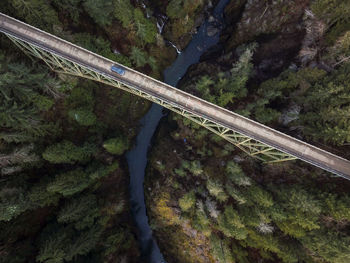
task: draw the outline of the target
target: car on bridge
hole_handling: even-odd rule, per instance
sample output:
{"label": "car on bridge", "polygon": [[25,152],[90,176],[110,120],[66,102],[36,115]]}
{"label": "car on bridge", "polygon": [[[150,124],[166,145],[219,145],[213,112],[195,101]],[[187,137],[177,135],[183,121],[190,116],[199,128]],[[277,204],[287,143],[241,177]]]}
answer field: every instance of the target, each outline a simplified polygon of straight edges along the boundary
{"label": "car on bridge", "polygon": [[112,71],[122,76],[125,74],[125,69],[122,67],[116,65],[112,65],[111,67],[111,71]]}

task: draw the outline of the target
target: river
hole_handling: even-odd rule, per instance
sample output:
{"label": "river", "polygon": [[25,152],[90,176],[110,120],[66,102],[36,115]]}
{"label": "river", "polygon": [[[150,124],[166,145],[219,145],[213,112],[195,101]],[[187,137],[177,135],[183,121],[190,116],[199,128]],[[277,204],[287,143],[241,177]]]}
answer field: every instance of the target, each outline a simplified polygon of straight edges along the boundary
{"label": "river", "polygon": [[[160,120],[164,115],[162,107],[156,104],[152,104],[151,108],[147,113],[140,121],[141,127],[136,139],[135,147],[126,154],[130,176],[130,182],[129,189],[130,193],[131,211],[135,223],[138,230],[138,240],[140,245],[142,257],[149,263],[160,263],[165,261],[153,236],[148,220],[144,197],[144,178],[147,161],[147,154],[150,147],[151,140]],[[225,7],[230,0],[220,0],[212,14],[213,18],[206,21],[202,24],[184,51],[180,53],[174,63],[164,71],[164,82],[175,87],[186,72],[189,66],[199,62],[200,56],[211,47],[218,43],[220,32],[223,28],[224,24],[223,12]]]}

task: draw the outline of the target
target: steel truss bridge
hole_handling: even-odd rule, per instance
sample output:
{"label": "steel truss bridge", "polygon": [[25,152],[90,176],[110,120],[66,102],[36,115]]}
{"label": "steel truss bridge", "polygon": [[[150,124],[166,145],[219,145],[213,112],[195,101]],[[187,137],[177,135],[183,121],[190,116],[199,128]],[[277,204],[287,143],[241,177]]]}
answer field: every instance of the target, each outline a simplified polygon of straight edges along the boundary
{"label": "steel truss bridge", "polygon": [[129,68],[122,66],[127,70],[122,77],[110,71],[112,65],[122,65],[87,50],[1,13],[0,14],[0,31],[7,35],[17,46],[29,56],[43,60],[52,71],[89,79],[113,86],[144,98],[160,105],[183,116],[204,127],[233,144],[251,156],[266,162],[271,163],[298,159],[350,180],[350,161],[323,150],[287,135],[201,99]]}

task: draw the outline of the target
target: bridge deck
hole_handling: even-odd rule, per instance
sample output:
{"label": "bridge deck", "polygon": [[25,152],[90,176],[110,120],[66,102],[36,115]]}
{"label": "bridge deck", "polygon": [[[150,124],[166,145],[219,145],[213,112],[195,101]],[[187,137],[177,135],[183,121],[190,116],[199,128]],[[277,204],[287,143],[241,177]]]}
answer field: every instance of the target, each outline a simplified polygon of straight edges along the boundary
{"label": "bridge deck", "polygon": [[345,159],[311,145],[263,125],[194,96],[147,76],[132,69],[122,66],[127,69],[125,75],[122,77],[112,73],[110,69],[113,64],[119,64],[75,45],[3,14],[0,13],[0,31],[42,48],[50,52],[87,67],[95,71],[113,78],[128,85],[131,85],[147,93],[170,103],[175,104],[188,111],[194,114],[202,116],[221,125],[289,154],[323,169],[344,177],[350,180],[350,162]]}

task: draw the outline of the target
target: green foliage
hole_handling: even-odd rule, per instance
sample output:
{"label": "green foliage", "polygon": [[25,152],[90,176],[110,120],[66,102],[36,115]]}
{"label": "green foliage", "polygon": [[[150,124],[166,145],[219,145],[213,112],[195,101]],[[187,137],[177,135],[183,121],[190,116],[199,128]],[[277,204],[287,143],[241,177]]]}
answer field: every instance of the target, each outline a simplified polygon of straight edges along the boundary
{"label": "green foliage", "polygon": [[50,133],[55,134],[55,124],[45,121],[40,112],[49,110],[53,104],[53,100],[47,96],[53,96],[59,94],[59,83],[47,74],[47,71],[41,68],[39,69],[24,64],[14,63],[8,60],[0,53],[0,126],[7,128],[6,134],[22,134],[13,140],[19,142],[24,142],[30,139],[38,138],[46,135]]}
{"label": "green foliage", "polygon": [[[325,76],[326,72],[322,70],[316,69],[306,68],[296,72],[288,70],[280,74],[279,78],[270,79],[262,83],[258,89],[257,94],[260,97],[253,103],[248,105],[247,108],[248,112],[254,111],[254,117],[260,122],[265,123],[269,123],[277,120],[281,114],[278,110],[269,106],[275,103],[279,103],[277,104],[286,103],[287,105],[286,99],[293,96],[292,94],[297,88],[306,89],[315,83],[319,79]],[[293,98],[294,100],[299,100],[300,96]]]}
{"label": "green foliage", "polygon": [[69,108],[68,115],[70,118],[78,123],[82,126],[93,126],[96,122],[96,116],[93,111],[94,111],[94,107],[95,103],[93,92],[93,86],[89,86],[85,87],[76,87],[72,90],[70,94],[65,100],[65,105]]}
{"label": "green foliage", "polygon": [[58,223],[70,223],[75,222],[76,229],[80,230],[86,228],[90,228],[94,224],[95,218],[99,216],[99,212],[95,195],[83,195],[73,199],[67,202],[61,209],[58,214],[57,219]]}
{"label": "green foliage", "polygon": [[12,0],[14,1],[9,1],[16,12],[16,14],[26,22],[31,25],[35,26],[39,28],[47,31],[52,32],[52,25],[60,25],[60,22],[58,18],[58,15],[55,9],[51,6],[49,1],[43,0]]}
{"label": "green foliage", "polygon": [[85,107],[89,108],[93,107],[95,103],[94,99],[93,88],[94,84],[88,83],[84,83],[88,85],[83,85],[86,87],[81,87],[79,86],[72,89],[69,95],[66,99],[65,102],[66,106],[68,106],[71,108],[80,108]]}
{"label": "green foliage", "polygon": [[198,176],[202,174],[203,172],[203,171],[200,161],[193,161],[190,163],[190,167],[188,168],[189,172],[195,176]]}
{"label": "green foliage", "polygon": [[136,47],[132,47],[131,54],[130,58],[132,62],[137,66],[135,67],[142,67],[146,65],[147,63],[147,53]]}
{"label": "green foliage", "polygon": [[242,240],[246,238],[248,233],[247,229],[246,229],[244,224],[237,211],[232,208],[234,207],[230,206],[226,206],[223,214],[219,215],[218,220],[218,229],[223,232],[223,233],[226,237],[230,237],[234,238],[238,240]]}
{"label": "green foliage", "polygon": [[145,17],[142,11],[138,8],[137,8],[135,9],[134,10],[134,18],[135,22],[136,34],[141,40],[147,44],[155,43],[156,41],[157,30],[156,25],[146,18]]}
{"label": "green foliage", "polygon": [[349,130],[350,132],[350,125],[347,117],[349,113],[350,106],[350,101],[347,95],[349,93],[350,87],[347,77],[350,70],[350,65],[346,65],[335,71],[331,75],[323,78],[309,90],[302,102],[305,106],[307,111],[301,116],[300,122],[305,126],[304,133],[316,140],[320,139],[326,142],[331,142],[335,144],[340,145],[350,141]]}
{"label": "green foliage", "polygon": [[347,195],[340,196],[331,194],[329,194],[325,199],[326,208],[327,214],[331,215],[334,219],[338,221],[345,220],[350,221],[350,197]]}
{"label": "green foliage", "polygon": [[116,0],[116,5],[114,13],[115,17],[122,23],[123,27],[128,29],[130,31],[134,32],[140,41],[142,45],[147,44],[153,44],[156,42],[157,30],[154,20],[146,18],[143,12],[140,8],[134,8],[131,4],[129,0]]}
{"label": "green foliage", "polygon": [[[106,155],[101,149],[101,138],[105,138],[117,133],[118,126],[122,125],[123,130],[128,130],[128,124],[120,117],[131,110],[128,102],[124,107],[124,113],[109,119],[114,124],[105,123],[104,113],[107,106],[114,104],[117,98],[108,98],[90,81],[78,80],[74,77],[50,72],[40,63],[32,63],[6,38],[2,37],[0,41],[1,50],[0,55],[0,163],[1,184],[0,193],[1,262],[104,262],[117,255],[117,261],[124,255],[137,257],[137,247],[134,243],[133,229],[129,228],[128,215],[124,200],[126,187],[122,186],[116,194],[103,179],[120,166],[113,156]],[[112,15],[116,1],[65,0],[59,1],[26,0],[10,1],[1,1],[1,11],[68,40],[78,43],[102,55],[130,66],[131,62],[126,57],[113,54],[110,41],[101,36],[111,36],[107,30],[113,19]],[[98,242],[107,238],[109,229],[123,233],[122,244],[113,248],[116,255],[103,255],[107,249],[104,242]],[[124,182],[124,170],[110,178],[115,182]],[[150,67],[156,68],[155,59],[147,57]],[[97,24],[89,25],[91,15]],[[122,153],[126,145],[119,145]],[[98,200],[92,197],[92,192],[98,196]],[[138,115],[139,107],[132,110]],[[48,224],[50,229],[41,231]],[[13,62],[14,58],[22,63]],[[80,126],[94,126],[88,128]],[[75,34],[69,32],[82,32]],[[54,76],[59,77],[59,82]]]}
{"label": "green foliage", "polygon": [[91,126],[95,124],[96,122],[96,116],[93,112],[86,108],[77,108],[79,109],[74,109],[69,111],[68,114],[69,117],[74,120],[78,122],[80,125],[85,126]]}
{"label": "green foliage", "polygon": [[113,13],[114,6],[112,1],[94,0],[84,0],[83,4],[84,8],[87,12],[94,20],[97,24],[103,27],[111,24],[112,23]]}
{"label": "green foliage", "polygon": [[249,199],[258,205],[264,207],[270,207],[274,204],[273,199],[270,193],[265,190],[262,187],[255,185],[248,188],[248,193]]}
{"label": "green foliage", "polygon": [[195,192],[193,191],[191,191],[183,196],[183,197],[179,199],[179,205],[182,211],[185,212],[194,207],[194,206],[196,202]]}
{"label": "green foliage", "polygon": [[237,203],[241,205],[247,203],[247,199],[243,193],[241,191],[231,184],[227,184],[226,183],[225,188],[227,192]]}
{"label": "green foliage", "polygon": [[63,173],[55,176],[55,178],[49,185],[48,183],[47,189],[49,192],[62,194],[64,196],[70,196],[77,193],[82,191],[90,185],[91,181],[88,174],[83,171],[83,170],[79,168],[65,173]]}
{"label": "green foliage", "polygon": [[59,8],[59,10],[63,10],[67,11],[64,13],[70,16],[70,17],[74,22],[76,25],[79,21],[79,17],[82,11],[82,10],[79,5],[81,1],[82,0],[52,0],[53,4]]}
{"label": "green foliage", "polygon": [[318,217],[322,210],[322,208],[318,200],[316,200],[314,195],[303,189],[297,186],[293,186],[295,187],[283,188],[276,192],[279,204],[273,212],[272,217],[275,221],[279,228],[285,233],[298,238],[305,236],[308,231],[320,228],[318,220]]}
{"label": "green foliage", "polygon": [[64,245],[67,238],[66,233],[59,231],[61,232],[55,233],[55,236],[51,236],[51,237],[46,239],[43,243],[41,247],[38,255],[35,259],[39,262],[52,263],[60,263],[64,262],[65,251],[64,250]]}
{"label": "green foliage", "polygon": [[238,207],[238,211],[240,216],[241,216],[243,223],[247,226],[253,227],[257,230],[262,233],[269,233],[273,232],[273,229],[269,229],[272,231],[260,231],[259,227],[260,225],[268,223],[268,218],[265,218],[264,213],[263,215],[262,210],[256,207],[252,206],[245,206],[247,205]]}
{"label": "green foliage", "polygon": [[5,174],[12,174],[4,171],[7,169],[9,169],[12,167],[16,167],[16,165],[20,165],[18,171],[22,170],[21,166],[25,167],[25,166],[30,164],[34,165],[40,159],[32,152],[34,147],[33,145],[25,145],[23,146],[15,147],[13,151],[9,153],[5,153],[0,155],[1,159],[0,162],[0,167],[2,167],[1,171]]}
{"label": "green foliage", "polygon": [[184,16],[183,1],[181,1],[171,0],[168,6],[167,7],[167,16],[171,18],[180,18]]}
{"label": "green foliage", "polygon": [[233,245],[232,243],[232,253],[234,260],[234,262],[246,263],[250,263],[248,257],[248,253],[243,247],[238,245],[234,243]]}
{"label": "green foliage", "polygon": [[102,164],[98,162],[92,162],[85,170],[85,172],[89,174],[89,178],[92,180],[97,180],[102,178],[115,171],[119,167],[119,163],[120,162],[116,161],[109,165]]}
{"label": "green foliage", "polygon": [[[0,126],[12,129],[16,131],[22,131],[29,135],[33,137],[41,137],[45,135],[50,130],[50,126],[43,124],[41,118],[35,108],[28,108],[24,105],[19,106],[16,102],[4,102],[4,104],[0,106]],[[31,125],[36,122],[39,125]]]}
{"label": "green foliage", "polygon": [[187,172],[195,176],[199,176],[199,175],[203,174],[203,169],[201,164],[200,161],[195,161],[189,162],[184,160],[184,161],[181,162],[181,166],[180,168],[176,168],[175,167],[174,172],[181,177],[183,177],[187,175]]}
{"label": "green foliage", "polygon": [[99,238],[101,234],[101,226],[96,225],[89,229],[84,231],[77,234],[68,226],[67,227],[63,227],[55,225],[49,225],[43,232],[41,238],[39,254],[36,258],[37,262],[54,263],[58,263],[70,261],[75,258],[79,255],[85,255],[91,251],[96,245]]}
{"label": "green foliage", "polygon": [[320,260],[337,263],[344,263],[349,262],[350,258],[350,240],[348,236],[343,236],[339,233],[331,231],[324,229],[319,229],[321,230],[314,231],[303,237],[302,242],[305,247],[310,250],[314,257]]}
{"label": "green foliage", "polygon": [[122,251],[127,249],[135,242],[134,238],[128,230],[130,229],[123,229],[123,228],[116,231],[113,232],[115,233],[111,233],[104,242],[104,246],[106,247],[104,254],[107,256],[118,251]]}
{"label": "green foliage", "polygon": [[283,260],[281,262],[296,263],[303,259],[305,253],[298,244],[290,240],[287,242],[282,241],[278,236],[267,235],[251,231],[250,230],[248,239],[246,241],[247,245],[250,246],[263,249],[264,251],[268,251],[278,254],[276,255]]}
{"label": "green foliage", "polygon": [[212,232],[210,227],[211,223],[206,213],[204,205],[202,201],[198,200],[196,205],[195,216],[195,217],[193,221],[193,225],[195,228],[206,236],[210,236]]}
{"label": "green foliage", "polygon": [[71,260],[79,255],[85,255],[95,248],[100,237],[102,232],[101,226],[97,225],[96,225],[91,228],[85,231],[80,233],[80,234],[67,248],[67,250],[65,258],[67,261],[71,261]]}
{"label": "green foliage", "polygon": [[213,234],[210,237],[210,244],[213,255],[217,261],[218,262],[223,263],[230,262],[234,262],[234,258],[232,252],[231,253],[230,243],[229,239],[223,239],[225,240],[220,239],[217,235]]}
{"label": "green foliage", "polygon": [[44,207],[50,205],[54,205],[58,203],[60,197],[58,194],[47,191],[47,182],[43,180],[33,186],[30,190],[28,194],[28,197],[31,203],[32,202],[34,206]]}
{"label": "green foliage", "polygon": [[185,170],[181,167],[179,168],[175,168],[174,170],[175,174],[176,174],[181,177],[185,177],[187,174]]}
{"label": "green foliage", "polygon": [[170,18],[172,38],[177,39],[181,38],[182,36],[186,34],[191,30],[194,25],[194,20],[196,12],[203,6],[204,2],[201,0],[171,0],[167,6],[166,11],[167,16]]}
{"label": "green foliage", "polygon": [[[299,119],[296,123],[303,127],[302,131],[308,137],[314,140],[320,140],[338,145],[342,145],[350,140],[349,133],[349,123],[347,118],[349,110],[349,97],[347,96],[350,87],[346,77],[350,71],[350,66],[345,63],[342,67],[327,76],[325,71],[317,69],[305,68],[297,72],[285,71],[277,78],[266,81],[262,83],[258,92],[261,97],[255,104],[248,107],[255,109],[255,117],[260,121],[269,122],[276,119],[280,114],[275,109],[267,107],[275,102],[282,103],[287,103],[286,98],[291,99],[304,109],[300,114]],[[299,92],[302,92],[302,97]]]}
{"label": "green foliage", "polygon": [[247,93],[246,84],[252,72],[253,68],[253,64],[251,63],[254,52],[258,44],[254,43],[247,46],[240,47],[244,50],[240,56],[238,61],[234,65],[230,72],[231,73],[230,80],[227,87],[227,91],[231,92],[238,98],[246,97]]}
{"label": "green foliage", "polygon": [[218,201],[223,202],[227,200],[228,199],[228,195],[225,193],[224,188],[224,187],[220,181],[213,179],[208,179],[207,182],[206,186],[210,194],[215,197]]}
{"label": "green foliage", "polygon": [[329,59],[332,64],[333,62],[333,66],[341,65],[341,64],[350,62],[349,61],[350,51],[350,31],[346,31],[344,34],[339,37],[334,45],[330,48],[329,48],[328,52],[329,53],[324,56],[325,59]]}
{"label": "green foliage", "polygon": [[350,19],[349,21],[350,13],[350,9],[347,1],[339,0],[314,0],[311,6],[311,10],[315,13],[315,15],[322,19],[326,22],[329,29],[327,33],[327,37],[329,42],[334,42],[339,36],[343,34],[345,30],[350,30]]}
{"label": "green foliage", "polygon": [[250,186],[251,184],[251,179],[245,175],[242,169],[239,165],[232,161],[230,161],[227,163],[226,170],[227,176],[230,180],[233,183],[239,186]]}
{"label": "green foliage", "polygon": [[26,198],[22,189],[18,189],[14,188],[15,189],[9,189],[0,191],[0,221],[9,221],[17,216],[29,208],[30,208],[30,204]]}
{"label": "green foliage", "polygon": [[115,3],[116,1],[114,12],[114,14],[117,19],[122,22],[123,27],[127,28],[131,26],[133,21],[133,13],[134,7],[131,5],[130,0],[116,0]]}
{"label": "green foliage", "polygon": [[245,47],[244,51],[237,62],[233,65],[232,69],[228,72],[220,72],[215,79],[213,79],[206,75],[202,76],[196,84],[196,89],[200,94],[202,98],[223,107],[234,101],[234,99],[238,99],[246,97],[247,93],[246,85],[249,78],[253,69],[253,65],[251,61],[256,45],[255,44]]}
{"label": "green foliage", "polygon": [[129,143],[127,137],[123,136],[117,136],[119,137],[109,139],[103,143],[103,146],[109,153],[118,155],[122,155],[129,147]]}
{"label": "green foliage", "polygon": [[202,98],[209,101],[215,101],[215,97],[210,94],[210,86],[214,84],[215,82],[207,75],[203,75],[196,84],[196,88],[200,93]]}
{"label": "green foliage", "polygon": [[86,144],[80,147],[76,145],[69,141],[64,140],[59,143],[48,146],[45,150],[42,155],[44,159],[52,163],[69,163],[82,162],[87,161],[91,157],[96,147],[90,144]]}

